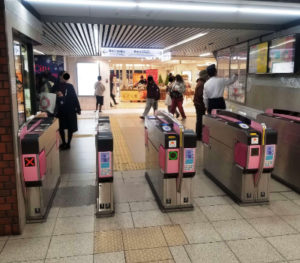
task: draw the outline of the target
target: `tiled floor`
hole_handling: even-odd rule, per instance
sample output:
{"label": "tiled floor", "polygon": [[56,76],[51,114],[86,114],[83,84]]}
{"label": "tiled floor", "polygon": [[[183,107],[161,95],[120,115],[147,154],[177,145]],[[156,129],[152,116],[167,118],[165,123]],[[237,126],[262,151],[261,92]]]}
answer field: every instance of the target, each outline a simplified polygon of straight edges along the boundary
{"label": "tiled floor", "polygon": [[[27,224],[22,235],[10,237],[0,237],[0,263],[14,262],[49,263],[86,263],[175,262],[179,263],[194,262],[243,262],[300,262],[300,196],[276,181],[271,181],[271,201],[269,205],[240,207],[203,174],[201,166],[201,144],[197,150],[197,154],[200,160],[197,164],[197,174],[193,181],[194,211],[183,212],[162,213],[159,209],[141,170],[115,172],[115,216],[108,218],[95,218],[95,154],[93,132],[94,118],[79,121],[81,135],[91,135],[74,138],[71,151],[62,153],[62,180],[47,221],[41,224]],[[130,123],[126,124],[123,114],[114,116],[123,120],[119,122],[122,133],[130,132],[135,136],[132,126],[136,123],[136,133],[140,135],[143,131],[138,115],[125,115]],[[195,120],[194,116],[188,115],[186,126],[193,129]],[[143,152],[143,144],[137,143],[135,146],[139,152]],[[129,152],[134,151],[130,145]]]}

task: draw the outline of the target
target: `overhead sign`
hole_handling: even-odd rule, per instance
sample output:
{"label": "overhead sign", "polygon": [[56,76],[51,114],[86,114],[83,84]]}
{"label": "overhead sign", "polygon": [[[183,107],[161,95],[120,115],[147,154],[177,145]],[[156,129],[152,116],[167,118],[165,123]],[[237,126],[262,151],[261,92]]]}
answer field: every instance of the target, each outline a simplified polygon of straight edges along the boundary
{"label": "overhead sign", "polygon": [[150,59],[157,58],[161,58],[163,51],[159,49],[142,49],[122,48],[102,48],[101,51],[101,55],[104,57],[124,57],[143,58],[152,58]]}
{"label": "overhead sign", "polygon": [[161,57],[161,61],[163,62],[167,61],[170,61],[172,57],[172,53],[170,52],[166,52],[168,53],[163,53]]}

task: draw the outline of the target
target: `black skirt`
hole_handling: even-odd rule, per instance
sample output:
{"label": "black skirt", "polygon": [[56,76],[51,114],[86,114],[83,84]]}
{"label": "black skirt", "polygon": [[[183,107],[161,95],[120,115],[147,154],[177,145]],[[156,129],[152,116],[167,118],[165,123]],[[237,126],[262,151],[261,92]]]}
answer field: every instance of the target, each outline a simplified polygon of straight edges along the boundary
{"label": "black skirt", "polygon": [[59,116],[59,129],[61,130],[65,130],[65,129],[69,130],[73,132],[76,132],[78,129],[77,120],[77,116],[76,112],[72,113],[67,113]]}
{"label": "black skirt", "polygon": [[214,109],[226,109],[226,106],[225,101],[223,97],[218,97],[220,98],[216,98],[208,99],[208,113],[211,114],[211,111]]}

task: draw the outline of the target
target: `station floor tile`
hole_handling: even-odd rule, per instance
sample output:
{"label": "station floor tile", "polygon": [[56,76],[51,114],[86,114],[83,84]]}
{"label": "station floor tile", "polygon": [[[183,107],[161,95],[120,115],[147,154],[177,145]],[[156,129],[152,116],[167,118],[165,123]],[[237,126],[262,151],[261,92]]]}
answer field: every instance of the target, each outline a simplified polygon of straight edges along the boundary
{"label": "station floor tile", "polygon": [[220,221],[216,221],[212,223],[218,233],[220,233],[221,237],[225,240],[236,240],[252,238],[256,237],[260,237],[259,233],[245,220],[243,219],[238,219],[236,220]]}
{"label": "station floor tile", "polygon": [[147,227],[149,228],[144,228],[126,229],[122,230],[124,245],[125,250],[144,249],[162,247],[167,246],[167,244],[162,231],[160,227]]}
{"label": "station floor tile", "polygon": [[94,253],[98,254],[99,253],[119,252],[124,250],[123,245],[122,237],[122,233],[119,229],[115,231],[109,231],[95,232],[94,245]]}
{"label": "station floor tile", "polygon": [[286,221],[289,224],[300,232],[300,215],[295,215],[297,216],[283,216],[282,219]]}
{"label": "station floor tile", "polygon": [[134,227],[131,213],[129,212],[125,213],[117,213],[112,217],[96,218],[95,221],[95,231],[102,231],[115,230],[127,228],[132,228]]}
{"label": "station floor tile", "polygon": [[181,227],[187,239],[190,244],[202,243],[215,242],[220,241],[223,239],[221,237],[216,231],[211,223],[195,223],[193,224],[185,224],[181,225]]}
{"label": "station floor tile", "polygon": [[164,236],[167,242],[168,246],[179,246],[188,244],[188,242],[180,226],[181,225],[170,225],[166,226],[161,226]]}
{"label": "station floor tile", "polygon": [[267,237],[285,235],[297,233],[297,230],[296,230],[279,217],[276,216],[274,217],[255,218],[249,220],[250,223],[262,236]]}
{"label": "station floor tile", "polygon": [[94,232],[94,223],[95,217],[93,216],[79,216],[75,217],[63,217],[57,218],[57,219],[53,235],[75,234],[79,233],[83,233]]}
{"label": "station floor tile", "polygon": [[293,202],[289,200],[285,201],[275,201],[270,204],[270,208],[275,214],[283,216],[292,215],[300,215],[300,207]]}
{"label": "station floor tile", "polygon": [[171,253],[173,257],[175,262],[178,263],[191,263],[190,259],[184,247],[185,246],[176,246],[172,247],[169,247]]}
{"label": "station floor tile", "polygon": [[142,211],[157,210],[159,209],[157,203],[154,201],[145,201],[143,202],[131,202],[129,203],[130,207],[130,210],[133,212]]}
{"label": "station floor tile", "polygon": [[94,233],[85,233],[81,234],[65,235],[54,236],[52,237],[50,245],[47,254],[46,258],[59,258],[71,256],[89,255],[93,254]]}
{"label": "station floor tile", "polygon": [[284,260],[284,258],[274,249],[270,243],[265,240],[261,238],[256,238],[252,239],[234,241],[230,241],[227,243],[232,250],[242,263],[251,262],[255,263],[258,262],[271,262]]}
{"label": "station floor tile", "polygon": [[188,254],[191,259],[192,263],[201,263],[205,262],[206,263],[237,263],[239,262],[231,251],[224,242],[217,242],[215,243],[197,244],[191,245],[187,245],[185,246]]}
{"label": "station floor tile", "polygon": [[300,259],[300,251],[299,247],[300,243],[300,234],[296,234],[298,235],[289,235],[274,237],[270,237],[266,239],[283,255],[283,256],[289,260],[293,260]]}
{"label": "station floor tile", "polygon": [[44,259],[46,256],[48,248],[50,241],[50,237],[41,237],[39,238],[14,239],[9,239],[6,243],[1,253],[0,257],[1,261],[0,262],[3,263],[18,261],[22,261],[27,260],[27,261],[34,260]]}
{"label": "station floor tile", "polygon": [[167,225],[171,224],[171,221],[168,215],[168,214],[161,213],[161,211],[151,210],[153,211],[144,211],[132,212],[132,217],[134,222],[134,226],[137,227],[146,227],[163,225]]}
{"label": "station floor tile", "polygon": [[51,259],[47,259],[46,258],[45,263],[93,263],[93,255],[87,255],[83,256],[67,257]]}
{"label": "station floor tile", "polygon": [[95,254],[94,257],[94,263],[125,263],[125,257],[124,252],[112,252],[114,253],[109,253]]}
{"label": "station floor tile", "polygon": [[239,219],[241,218],[241,216],[232,206],[228,205],[219,205],[215,206],[209,206],[201,207],[201,209],[206,216],[207,216],[209,220],[214,221],[222,220]]}
{"label": "station floor tile", "polygon": [[160,261],[173,262],[173,259],[171,254],[168,248],[166,247],[162,247],[158,248],[154,248],[138,250],[131,250],[125,251],[126,258],[126,262],[129,263],[149,262],[156,262]]}
{"label": "station floor tile", "polygon": [[207,219],[203,212],[202,212],[196,207],[191,211],[184,211],[172,212],[168,213],[169,216],[173,224],[184,224],[202,222],[207,222]]}

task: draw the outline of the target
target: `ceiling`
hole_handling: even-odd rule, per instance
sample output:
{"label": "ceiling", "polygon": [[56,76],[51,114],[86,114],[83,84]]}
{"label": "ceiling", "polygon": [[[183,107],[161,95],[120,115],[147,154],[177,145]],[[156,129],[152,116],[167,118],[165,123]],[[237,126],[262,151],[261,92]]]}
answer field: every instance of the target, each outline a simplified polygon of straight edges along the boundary
{"label": "ceiling", "polygon": [[[52,4],[30,3],[32,7],[43,22],[43,44],[36,49],[48,54],[54,54],[84,56],[97,56],[101,47],[138,48],[156,48],[163,49],[200,33],[207,33],[206,35],[170,49],[172,56],[199,56],[200,53],[213,51],[270,33],[280,29],[283,25],[293,22],[298,17],[285,15],[241,14],[222,13],[213,11],[207,12],[187,11],[167,9],[148,9],[92,6],[81,6],[61,4]],[[293,1],[252,1],[232,0],[224,1],[218,0],[204,1],[197,0],[191,1],[181,0],[180,3],[193,4],[208,4],[212,5],[222,3],[223,6],[234,5],[254,5],[272,8],[285,8],[292,7],[300,9],[300,4],[289,4]],[[169,3],[171,7],[180,1],[165,1],[159,1]]]}

